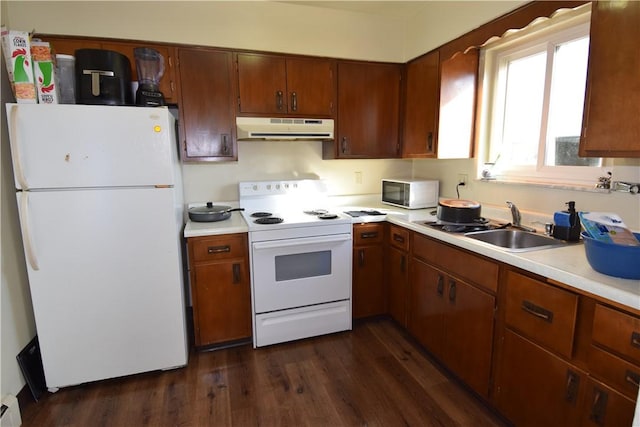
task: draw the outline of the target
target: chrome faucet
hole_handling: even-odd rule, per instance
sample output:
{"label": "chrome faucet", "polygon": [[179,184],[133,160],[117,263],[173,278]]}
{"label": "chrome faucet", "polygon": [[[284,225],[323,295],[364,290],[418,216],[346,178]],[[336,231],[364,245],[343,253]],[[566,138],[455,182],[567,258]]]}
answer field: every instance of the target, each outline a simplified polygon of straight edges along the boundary
{"label": "chrome faucet", "polygon": [[519,210],[515,204],[507,200],[507,204],[511,211],[512,217],[512,227],[516,228],[531,232],[536,232],[535,228],[525,226],[521,224],[521,215]]}

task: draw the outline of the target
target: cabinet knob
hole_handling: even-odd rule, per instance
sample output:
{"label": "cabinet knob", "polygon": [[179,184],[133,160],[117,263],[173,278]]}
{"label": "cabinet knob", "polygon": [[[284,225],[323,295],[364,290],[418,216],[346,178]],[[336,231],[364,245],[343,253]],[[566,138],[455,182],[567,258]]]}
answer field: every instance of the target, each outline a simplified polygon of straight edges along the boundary
{"label": "cabinet knob", "polygon": [[428,152],[432,152],[433,150],[433,132],[429,132],[428,134],[427,141],[427,150]]}
{"label": "cabinet knob", "polygon": [[344,135],[341,140],[341,150],[343,154],[346,154],[347,150],[347,139]]}
{"label": "cabinet knob", "polygon": [[596,424],[600,426],[604,425],[605,416],[608,398],[608,394],[599,388],[595,388],[594,397],[591,408],[591,412],[589,418]]}
{"label": "cabinet knob", "polygon": [[453,304],[456,300],[457,288],[456,283],[453,279],[449,279],[449,301]]}
{"label": "cabinet knob", "polygon": [[291,95],[291,110],[293,111],[297,111],[297,94],[296,92],[292,92]]}
{"label": "cabinet knob", "polygon": [[236,263],[235,262],[232,266],[233,278],[233,284],[237,284],[240,283],[241,279],[240,272],[240,264]]}
{"label": "cabinet knob", "polygon": [[365,256],[364,249],[360,249],[359,252],[359,265],[360,267],[364,266],[365,260]]}
{"label": "cabinet knob", "polygon": [[567,381],[565,399],[567,402],[575,404],[577,400],[580,378],[576,373],[570,370],[567,370]]}
{"label": "cabinet knob", "polygon": [[437,287],[437,294],[441,297],[443,296],[444,292],[444,276],[440,274],[438,274]]}
{"label": "cabinet knob", "polygon": [[283,110],[283,92],[278,90],[277,92],[276,90],[276,107],[279,111]]}

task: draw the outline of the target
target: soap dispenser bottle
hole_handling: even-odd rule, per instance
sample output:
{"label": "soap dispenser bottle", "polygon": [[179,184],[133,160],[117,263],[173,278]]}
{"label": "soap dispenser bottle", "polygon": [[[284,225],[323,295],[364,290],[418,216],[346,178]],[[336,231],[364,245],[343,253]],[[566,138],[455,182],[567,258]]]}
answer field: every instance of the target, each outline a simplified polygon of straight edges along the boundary
{"label": "soap dispenser bottle", "polygon": [[554,218],[553,237],[563,240],[570,241],[579,241],[580,238],[581,228],[580,220],[578,214],[575,209],[575,201],[570,201],[565,204],[568,206],[567,210],[555,213]]}

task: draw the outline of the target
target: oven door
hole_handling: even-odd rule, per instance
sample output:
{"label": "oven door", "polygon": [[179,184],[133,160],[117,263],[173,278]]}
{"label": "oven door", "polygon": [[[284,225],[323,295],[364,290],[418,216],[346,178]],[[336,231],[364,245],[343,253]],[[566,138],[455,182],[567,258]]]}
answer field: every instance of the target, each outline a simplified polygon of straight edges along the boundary
{"label": "oven door", "polygon": [[349,299],[351,294],[351,269],[352,243],[351,234],[332,235],[257,242],[252,243],[254,312],[261,313],[334,301]]}

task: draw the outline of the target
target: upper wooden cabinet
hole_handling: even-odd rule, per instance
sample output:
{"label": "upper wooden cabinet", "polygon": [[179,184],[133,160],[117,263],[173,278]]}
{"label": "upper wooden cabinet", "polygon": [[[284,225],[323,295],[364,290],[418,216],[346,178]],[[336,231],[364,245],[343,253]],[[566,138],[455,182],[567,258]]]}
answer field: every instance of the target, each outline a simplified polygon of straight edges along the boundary
{"label": "upper wooden cabinet", "polygon": [[640,79],[637,74],[640,69],[640,2],[617,2],[599,1],[592,4],[589,59],[582,133],[579,152],[580,156],[627,157],[640,157]]}
{"label": "upper wooden cabinet", "polygon": [[238,115],[273,115],[277,116],[288,115],[311,117],[333,117],[335,113],[335,75],[336,61],[331,59],[293,57],[269,55],[242,53],[237,53],[238,102]]}
{"label": "upper wooden cabinet", "polygon": [[323,158],[395,158],[400,156],[399,133],[400,91],[402,64],[377,63],[350,61],[338,61],[338,113],[335,141],[325,142]]}
{"label": "upper wooden cabinet", "polygon": [[175,63],[175,49],[169,46],[144,42],[137,42],[133,41],[129,42],[73,37],[60,37],[43,35],[38,37],[50,43],[56,53],[74,55],[76,49],[102,49],[115,51],[124,55],[129,59],[131,66],[131,77],[134,82],[138,79],[136,68],[136,63],[134,53],[134,48],[139,47],[147,47],[155,49],[163,56],[164,60],[165,70],[160,82],[160,90],[164,95],[166,103],[173,104],[178,102],[176,66]]}
{"label": "upper wooden cabinet", "polygon": [[198,49],[178,48],[180,75],[180,115],[181,119],[180,134],[183,146],[183,161],[224,161],[237,160],[237,149],[235,119],[233,108],[234,102],[234,94],[232,78],[233,68],[233,60],[231,52],[208,49]]}
{"label": "upper wooden cabinet", "polygon": [[402,156],[410,158],[436,157],[437,108],[439,95],[439,52],[436,50],[409,62],[406,68],[404,114],[404,120],[402,150]]}
{"label": "upper wooden cabinet", "polygon": [[465,53],[459,52],[448,58],[443,57],[436,50],[407,63],[405,87],[404,123],[402,156],[406,158],[468,158],[472,156],[473,149],[477,80],[479,51],[472,49]]}

